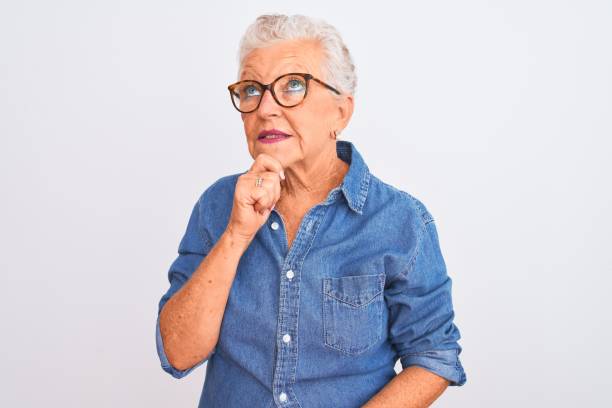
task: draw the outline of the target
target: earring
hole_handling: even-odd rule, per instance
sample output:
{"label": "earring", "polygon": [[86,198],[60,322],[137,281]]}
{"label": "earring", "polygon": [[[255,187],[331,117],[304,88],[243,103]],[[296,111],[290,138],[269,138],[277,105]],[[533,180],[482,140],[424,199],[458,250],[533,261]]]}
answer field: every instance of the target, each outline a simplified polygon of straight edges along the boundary
{"label": "earring", "polygon": [[333,132],[333,137],[335,141],[337,138],[337,131],[335,130],[331,131]]}

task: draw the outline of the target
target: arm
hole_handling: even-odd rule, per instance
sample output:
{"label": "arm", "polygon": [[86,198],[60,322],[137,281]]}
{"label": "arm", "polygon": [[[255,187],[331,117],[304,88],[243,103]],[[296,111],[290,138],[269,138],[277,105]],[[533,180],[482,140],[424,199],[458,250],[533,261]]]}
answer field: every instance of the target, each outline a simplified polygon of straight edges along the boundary
{"label": "arm", "polygon": [[411,366],[402,371],[362,407],[365,408],[414,408],[429,407],[445,390],[449,384],[449,381],[419,366]]}
{"label": "arm", "polygon": [[454,312],[451,293],[452,281],[448,275],[440,247],[436,228],[433,218],[420,202],[416,201],[419,217],[412,217],[417,221],[414,234],[417,238],[414,250],[409,251],[406,263],[397,263],[401,268],[389,271],[392,276],[385,289],[386,302],[389,310],[389,340],[399,356],[403,370],[378,392],[367,404],[367,408],[382,407],[425,407],[434,402],[449,386],[461,386],[467,381],[459,356],[462,349],[458,342],[461,336],[459,330],[454,323]]}
{"label": "arm", "polygon": [[[281,164],[269,155],[260,154],[247,172],[241,174],[236,181],[230,218],[224,231],[213,247],[210,234],[205,232],[205,218],[219,215],[206,204],[215,198],[204,199],[207,193],[213,195],[212,186],[202,195],[194,207],[185,233],[179,245],[179,255],[169,269],[170,288],[159,302],[156,335],[156,345],[162,368],[176,378],[184,377],[213,354],[218,341],[225,310],[240,260],[258,231],[266,221],[272,208],[278,199],[281,191],[280,180]],[[266,179],[266,185],[254,188],[254,181],[259,175]]]}
{"label": "arm", "polygon": [[248,242],[235,238],[229,228],[222,235],[216,244],[202,261],[189,280],[167,301],[160,313],[159,320],[159,326],[164,349],[169,363],[178,370],[187,370],[210,355],[217,343],[225,308],[240,258],[248,246]]}

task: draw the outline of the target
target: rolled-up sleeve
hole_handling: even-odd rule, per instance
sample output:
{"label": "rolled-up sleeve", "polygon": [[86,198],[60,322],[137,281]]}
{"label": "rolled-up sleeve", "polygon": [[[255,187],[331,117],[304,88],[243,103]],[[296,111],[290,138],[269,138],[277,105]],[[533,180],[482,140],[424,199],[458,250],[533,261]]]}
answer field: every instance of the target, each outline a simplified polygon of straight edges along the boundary
{"label": "rolled-up sleeve", "polygon": [[420,366],[448,380],[451,386],[462,386],[466,381],[466,375],[459,358],[462,349],[458,342],[461,336],[458,328],[454,323],[454,313],[451,294],[452,280],[447,274],[446,267],[440,248],[435,224],[428,212],[428,217],[420,226],[416,241],[416,247],[406,268],[392,278],[385,290],[385,295],[389,312],[389,338],[400,359],[403,369],[413,365]]}
{"label": "rolled-up sleeve", "polygon": [[178,255],[170,266],[168,273],[168,279],[170,284],[169,288],[159,301],[158,308],[156,328],[156,346],[162,369],[176,378],[181,378],[187,375],[196,368],[205,362],[214,354],[214,350],[205,358],[190,368],[183,370],[178,370],[169,363],[164,347],[160,329],[159,318],[162,309],[165,304],[188,280],[211,249],[211,244],[201,227],[200,218],[201,220],[200,198],[193,208],[186,230],[179,244],[178,251]]}

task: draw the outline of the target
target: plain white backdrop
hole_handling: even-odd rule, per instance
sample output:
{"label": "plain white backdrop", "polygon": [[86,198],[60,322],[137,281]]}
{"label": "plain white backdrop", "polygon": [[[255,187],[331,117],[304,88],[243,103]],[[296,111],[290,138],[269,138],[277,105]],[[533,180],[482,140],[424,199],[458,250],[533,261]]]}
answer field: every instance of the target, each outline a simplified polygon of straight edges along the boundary
{"label": "plain white backdrop", "polygon": [[208,185],[222,176],[247,169],[251,163],[239,114],[231,105],[226,86],[236,80],[238,42],[246,27],[260,14],[268,12],[297,13],[322,18],[339,28],[354,57],[358,77],[355,116],[341,138],[354,142],[375,175],[422,200],[435,218],[449,274],[453,279],[453,297],[467,384],[449,388],[434,405],[441,407],[612,407],[610,368],[612,259],[610,249],[612,98],[612,3],[608,1],[545,1],[293,2],[280,1],[234,2],[114,0],[98,1],[14,1],[0,3],[0,309],[1,407],[196,407],[204,378],[205,365],[179,381],[161,370],[153,340],[158,300],[168,287],[166,272],[174,257],[194,202]]}

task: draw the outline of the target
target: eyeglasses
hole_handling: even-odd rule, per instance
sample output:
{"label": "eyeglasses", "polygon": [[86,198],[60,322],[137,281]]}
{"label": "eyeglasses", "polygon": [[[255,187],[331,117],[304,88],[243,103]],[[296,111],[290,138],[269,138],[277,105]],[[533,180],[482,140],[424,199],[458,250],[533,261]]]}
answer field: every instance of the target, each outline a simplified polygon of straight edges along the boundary
{"label": "eyeglasses", "polygon": [[317,82],[339,95],[341,94],[338,90],[307,73],[288,73],[279,77],[269,84],[266,85],[254,80],[245,80],[237,82],[228,86],[232,103],[237,110],[243,113],[249,113],[255,111],[259,106],[263,95],[266,89],[270,91],[275,101],[281,106],[289,108],[299,105],[305,98],[308,92],[309,81],[312,80]]}

